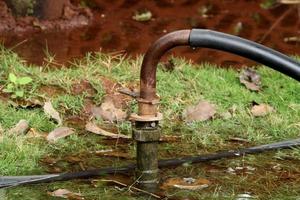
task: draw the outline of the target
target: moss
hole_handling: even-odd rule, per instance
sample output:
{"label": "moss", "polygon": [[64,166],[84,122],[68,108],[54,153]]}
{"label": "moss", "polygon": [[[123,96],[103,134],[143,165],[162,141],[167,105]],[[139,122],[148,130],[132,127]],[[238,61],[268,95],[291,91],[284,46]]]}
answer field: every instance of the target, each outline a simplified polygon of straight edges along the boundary
{"label": "moss", "polygon": [[6,2],[8,5],[12,10],[15,15],[20,16],[32,15],[35,7],[37,3],[36,0],[6,0]]}

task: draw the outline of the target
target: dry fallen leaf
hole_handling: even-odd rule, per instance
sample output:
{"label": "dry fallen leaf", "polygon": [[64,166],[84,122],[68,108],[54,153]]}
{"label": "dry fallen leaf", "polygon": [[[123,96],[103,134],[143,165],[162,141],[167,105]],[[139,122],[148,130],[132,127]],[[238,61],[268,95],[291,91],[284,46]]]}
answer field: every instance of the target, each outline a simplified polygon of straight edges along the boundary
{"label": "dry fallen leaf", "polygon": [[186,122],[199,121],[205,121],[212,118],[215,114],[216,113],[215,106],[215,105],[208,103],[210,102],[205,101],[201,101],[195,106],[190,106],[186,108],[183,112],[183,117]]}
{"label": "dry fallen leaf", "polygon": [[27,137],[32,138],[36,138],[43,137],[45,136],[40,133],[40,132],[33,128],[30,128],[27,134]]}
{"label": "dry fallen leaf", "polygon": [[50,142],[56,142],[58,139],[63,138],[70,135],[74,133],[74,129],[66,127],[60,127],[58,128],[57,128],[52,131],[48,134],[47,139]]}
{"label": "dry fallen leaf", "polygon": [[82,158],[75,156],[70,156],[72,155],[65,157],[65,160],[70,163],[74,163],[72,164],[76,163],[79,163],[83,161]]}
{"label": "dry fallen leaf", "polygon": [[49,117],[55,120],[58,124],[59,125],[63,124],[62,123],[62,120],[59,114],[53,107],[51,102],[49,101],[50,102],[45,102],[44,107],[43,106],[45,114]]}
{"label": "dry fallen leaf", "polygon": [[78,193],[74,193],[66,189],[58,189],[52,192],[48,192],[49,195],[54,197],[58,197],[67,199],[78,200],[84,200],[83,196],[81,195],[83,194]]}
{"label": "dry fallen leaf", "polygon": [[47,156],[43,158],[39,161],[46,164],[52,166],[57,163],[58,159],[56,158],[51,157]]}
{"label": "dry fallen leaf", "polygon": [[125,120],[127,116],[126,112],[125,112],[120,109],[116,108],[111,98],[108,98],[102,103],[100,107],[93,107],[91,111],[92,111],[92,113],[93,117],[100,118],[106,121],[114,122],[115,121],[123,121]]}
{"label": "dry fallen leaf", "polygon": [[169,178],[163,183],[161,187],[163,190],[167,190],[169,188],[175,188],[187,190],[200,190],[204,188],[207,188],[211,183],[209,180],[201,178],[197,179],[191,178]]}
{"label": "dry fallen leaf", "polygon": [[46,171],[51,174],[56,174],[64,172],[65,171],[61,168],[56,166],[48,166]]}
{"label": "dry fallen leaf", "polygon": [[245,87],[252,91],[260,91],[261,80],[260,76],[255,70],[250,68],[247,68],[241,71],[239,78],[241,83],[245,85]]}
{"label": "dry fallen leaf", "polygon": [[43,103],[38,99],[15,99],[12,101],[13,100],[8,100],[8,104],[9,104],[14,107],[17,108],[21,107],[22,108],[31,108],[42,107],[43,105]]}
{"label": "dry fallen leaf", "polygon": [[29,124],[29,122],[23,119],[19,121],[13,128],[9,130],[9,134],[13,134],[22,135],[26,134],[29,130],[30,129]]}
{"label": "dry fallen leaf", "polygon": [[167,72],[171,72],[175,69],[176,65],[175,64],[175,60],[172,58],[167,61],[168,62],[163,63],[162,68],[162,70]]}
{"label": "dry fallen leaf", "polygon": [[258,104],[260,105],[255,105],[251,108],[251,112],[253,116],[258,117],[264,116],[272,112],[274,112],[274,108],[267,104]]}
{"label": "dry fallen leaf", "polygon": [[121,134],[118,134],[112,133],[102,129],[95,124],[91,122],[88,122],[86,125],[85,129],[90,132],[100,135],[112,138],[119,138],[130,139],[130,136],[125,135]]}
{"label": "dry fallen leaf", "polygon": [[233,175],[249,174],[253,174],[256,169],[256,168],[249,166],[239,166],[235,167],[231,167],[227,168],[226,172]]}

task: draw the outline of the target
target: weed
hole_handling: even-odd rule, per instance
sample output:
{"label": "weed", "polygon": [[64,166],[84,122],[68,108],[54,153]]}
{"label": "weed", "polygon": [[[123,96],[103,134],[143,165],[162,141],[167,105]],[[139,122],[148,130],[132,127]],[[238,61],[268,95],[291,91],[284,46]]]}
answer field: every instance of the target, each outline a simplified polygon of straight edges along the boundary
{"label": "weed", "polygon": [[265,9],[269,9],[274,7],[278,2],[277,0],[264,0],[260,5],[261,8]]}
{"label": "weed", "polygon": [[21,98],[25,96],[25,91],[24,87],[30,83],[32,82],[32,80],[31,78],[26,76],[24,77],[18,77],[14,74],[13,73],[9,73],[8,78],[9,83],[7,84],[5,89],[2,91],[8,93],[12,93],[11,97],[14,98]]}
{"label": "weed", "polygon": [[136,12],[134,16],[132,18],[137,21],[143,22],[151,20],[152,16],[152,15],[151,11],[145,10],[147,11],[141,12]]}
{"label": "weed", "polygon": [[72,115],[79,114],[83,108],[84,100],[84,95],[79,95],[75,96],[73,95],[67,94],[65,95],[60,95],[53,99],[53,103],[54,107],[58,109],[61,113],[68,114],[68,113]]}

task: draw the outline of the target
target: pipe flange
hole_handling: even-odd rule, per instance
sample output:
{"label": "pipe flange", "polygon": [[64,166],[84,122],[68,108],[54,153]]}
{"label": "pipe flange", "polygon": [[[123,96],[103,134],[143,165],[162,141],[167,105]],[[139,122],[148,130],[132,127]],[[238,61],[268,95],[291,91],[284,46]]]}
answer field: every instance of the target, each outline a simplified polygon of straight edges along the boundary
{"label": "pipe flange", "polygon": [[160,130],[159,128],[155,129],[135,129],[134,127],[133,132],[133,139],[140,142],[152,142],[159,141],[160,137]]}
{"label": "pipe flange", "polygon": [[130,120],[131,121],[147,122],[156,121],[160,121],[164,118],[163,117],[162,113],[157,113],[157,115],[156,116],[140,115],[139,115],[135,113],[133,113],[132,115],[131,113]]}
{"label": "pipe flange", "polygon": [[159,98],[151,100],[149,100],[142,98],[138,98],[136,99],[139,103],[148,104],[155,105],[159,104]]}

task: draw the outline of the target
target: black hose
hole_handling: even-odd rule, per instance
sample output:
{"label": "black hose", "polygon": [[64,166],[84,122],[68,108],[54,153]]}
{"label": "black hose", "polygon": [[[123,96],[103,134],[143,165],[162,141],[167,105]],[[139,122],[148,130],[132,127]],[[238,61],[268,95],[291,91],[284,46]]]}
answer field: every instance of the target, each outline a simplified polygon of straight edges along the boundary
{"label": "black hose", "polygon": [[189,43],[191,47],[202,47],[215,49],[220,50],[242,56],[270,67],[299,81],[300,81],[300,64],[295,61],[289,57],[283,54],[264,46],[248,40],[242,38],[219,32],[209,30],[201,29],[193,29],[190,34]]}
{"label": "black hose", "polygon": [[[34,176],[30,176],[0,177],[0,188],[14,187],[20,185],[31,184],[44,183],[58,181],[65,181],[75,179],[90,178],[108,174],[128,173],[135,170],[136,166],[135,164],[131,164],[123,167],[113,168],[112,167],[75,172],[59,174]],[[290,149],[295,148],[300,146],[300,138],[297,139],[258,146],[236,150],[227,151],[204,155],[193,156],[180,158],[160,160],[159,163],[159,168],[170,167],[174,167],[179,166],[185,163],[199,163],[204,162],[226,158],[238,157],[243,156],[249,154],[254,154],[261,153],[267,151],[282,149]]]}

